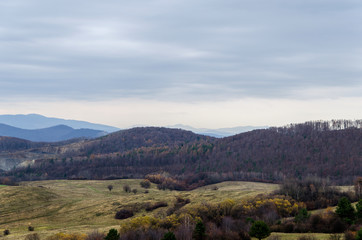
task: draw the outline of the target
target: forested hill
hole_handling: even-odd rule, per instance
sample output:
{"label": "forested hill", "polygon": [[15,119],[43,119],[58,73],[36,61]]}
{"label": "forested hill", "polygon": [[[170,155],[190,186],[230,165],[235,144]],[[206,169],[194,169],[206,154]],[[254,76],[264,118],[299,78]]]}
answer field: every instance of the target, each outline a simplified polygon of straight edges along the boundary
{"label": "forested hill", "polygon": [[315,175],[323,177],[328,177],[337,182],[342,183],[351,182],[356,176],[362,176],[362,136],[361,121],[336,121],[332,122],[313,122],[263,130],[256,130],[221,139],[216,139],[195,134],[187,131],[163,128],[137,128],[119,132],[94,140],[86,141],[80,144],[78,150],[69,151],[52,158],[39,159],[35,164],[23,169],[7,173],[25,179],[69,178],[96,178],[100,179],[112,177],[142,177],[147,174],[163,171],[167,171],[174,177],[193,179],[191,183],[199,181],[208,182],[223,180],[250,180],[277,181],[289,177],[297,177],[302,178],[308,175]]}
{"label": "forested hill", "polygon": [[143,147],[168,146],[176,146],[204,140],[212,142],[214,138],[202,135],[199,135],[189,131],[178,129],[173,129],[161,127],[139,127],[120,131],[119,131],[100,138],[89,141],[87,141],[81,151],[82,154],[96,154],[107,153],[122,152]]}
{"label": "forested hill", "polygon": [[6,137],[0,136],[0,152],[5,152],[28,149],[41,146],[43,145],[40,143],[35,143],[27,140],[11,137]]}

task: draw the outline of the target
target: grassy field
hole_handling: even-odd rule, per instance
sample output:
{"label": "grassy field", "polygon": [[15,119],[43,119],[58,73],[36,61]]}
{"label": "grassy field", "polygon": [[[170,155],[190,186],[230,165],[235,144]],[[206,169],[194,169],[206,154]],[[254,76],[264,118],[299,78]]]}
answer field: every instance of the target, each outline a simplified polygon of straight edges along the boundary
{"label": "grassy field", "polygon": [[330,238],[330,234],[318,233],[282,233],[272,233],[271,236],[275,235],[279,236],[281,240],[297,240],[299,237],[304,236],[312,236],[317,240],[327,240]]}
{"label": "grassy field", "polygon": [[[28,226],[32,225],[42,238],[59,232],[78,232],[87,233],[93,230],[106,231],[111,228],[118,228],[121,220],[113,219],[116,211],[125,207],[142,209],[147,202],[166,201],[171,207],[177,196],[191,199],[190,205],[202,202],[219,202],[225,199],[239,200],[252,197],[258,194],[271,192],[277,189],[278,185],[272,184],[249,182],[225,182],[200,188],[190,191],[181,192],[177,191],[159,191],[153,183],[148,194],[144,193],[145,189],[141,188],[139,184],[141,180],[125,180],[94,181],[74,180],[64,180],[25,182],[16,187],[6,186],[0,188],[0,229],[1,233],[7,228],[12,233],[2,239],[24,239],[28,232]],[[123,187],[126,183],[133,189],[137,189],[137,194],[123,192]],[[151,214],[164,214],[165,208],[155,210]],[[140,210],[136,216],[147,214],[145,210]],[[107,185],[113,185],[113,190],[109,191]],[[213,190],[215,185],[219,190]]]}

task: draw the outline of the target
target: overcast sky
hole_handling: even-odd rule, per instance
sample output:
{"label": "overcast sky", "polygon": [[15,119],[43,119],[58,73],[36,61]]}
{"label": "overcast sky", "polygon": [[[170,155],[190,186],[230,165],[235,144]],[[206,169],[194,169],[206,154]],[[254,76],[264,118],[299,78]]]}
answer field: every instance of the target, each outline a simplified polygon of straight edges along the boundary
{"label": "overcast sky", "polygon": [[48,116],[90,121],[124,128],[139,124],[165,126],[179,123],[200,127],[218,128],[245,125],[265,125],[274,126],[319,119],[328,120],[337,118],[362,119],[362,1],[358,0],[143,0],[126,1],[64,0],[12,0],[0,2],[0,114],[14,114],[37,113]]}

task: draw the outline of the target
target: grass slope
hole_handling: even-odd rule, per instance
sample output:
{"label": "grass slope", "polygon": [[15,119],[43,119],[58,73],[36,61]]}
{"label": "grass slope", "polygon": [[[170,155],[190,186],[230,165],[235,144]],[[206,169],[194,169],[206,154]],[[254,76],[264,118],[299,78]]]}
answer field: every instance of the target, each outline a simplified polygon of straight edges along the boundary
{"label": "grass slope", "polygon": [[[203,187],[187,192],[158,190],[153,183],[148,194],[144,193],[145,189],[141,188],[139,184],[141,180],[128,179],[122,180],[96,181],[66,180],[23,182],[20,186],[14,187],[6,186],[0,188],[0,234],[6,229],[10,230],[11,234],[3,239],[24,239],[28,232],[27,228],[30,223],[42,238],[58,232],[90,232],[96,229],[107,232],[110,227],[118,228],[121,221],[114,219],[115,212],[122,208],[144,209],[144,205],[148,202],[153,203],[159,201],[168,201],[169,207],[173,206],[176,196],[192,199],[190,205],[202,202],[219,202],[225,199],[239,200],[278,189],[278,185],[252,182],[226,182],[215,184],[219,190],[212,190],[214,185]],[[161,208],[149,213],[144,210],[139,211],[136,216],[147,214],[163,215],[167,208]],[[126,183],[133,189],[137,189],[138,193],[125,193],[122,188]],[[107,185],[113,185],[113,190],[109,192]]]}

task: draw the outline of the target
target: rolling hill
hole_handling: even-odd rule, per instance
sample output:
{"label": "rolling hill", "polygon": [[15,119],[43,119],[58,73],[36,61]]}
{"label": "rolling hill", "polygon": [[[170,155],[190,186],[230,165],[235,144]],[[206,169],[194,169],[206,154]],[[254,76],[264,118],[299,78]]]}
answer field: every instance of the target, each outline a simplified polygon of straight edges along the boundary
{"label": "rolling hill", "polygon": [[292,125],[280,128],[272,128],[252,131],[220,139],[213,138],[178,129],[146,127],[120,131],[100,138],[59,146],[55,150],[50,148],[39,148],[37,152],[43,151],[44,155],[24,167],[7,172],[7,175],[29,180],[35,179],[87,178],[92,179],[121,178],[142,177],[150,173],[165,171],[191,185],[198,182],[205,184],[226,180],[243,180],[278,181],[291,177],[302,178],[308,175],[327,177],[338,183],[351,183],[356,176],[362,175],[362,130],[360,121],[351,121],[343,120],[330,122],[310,122]]}

